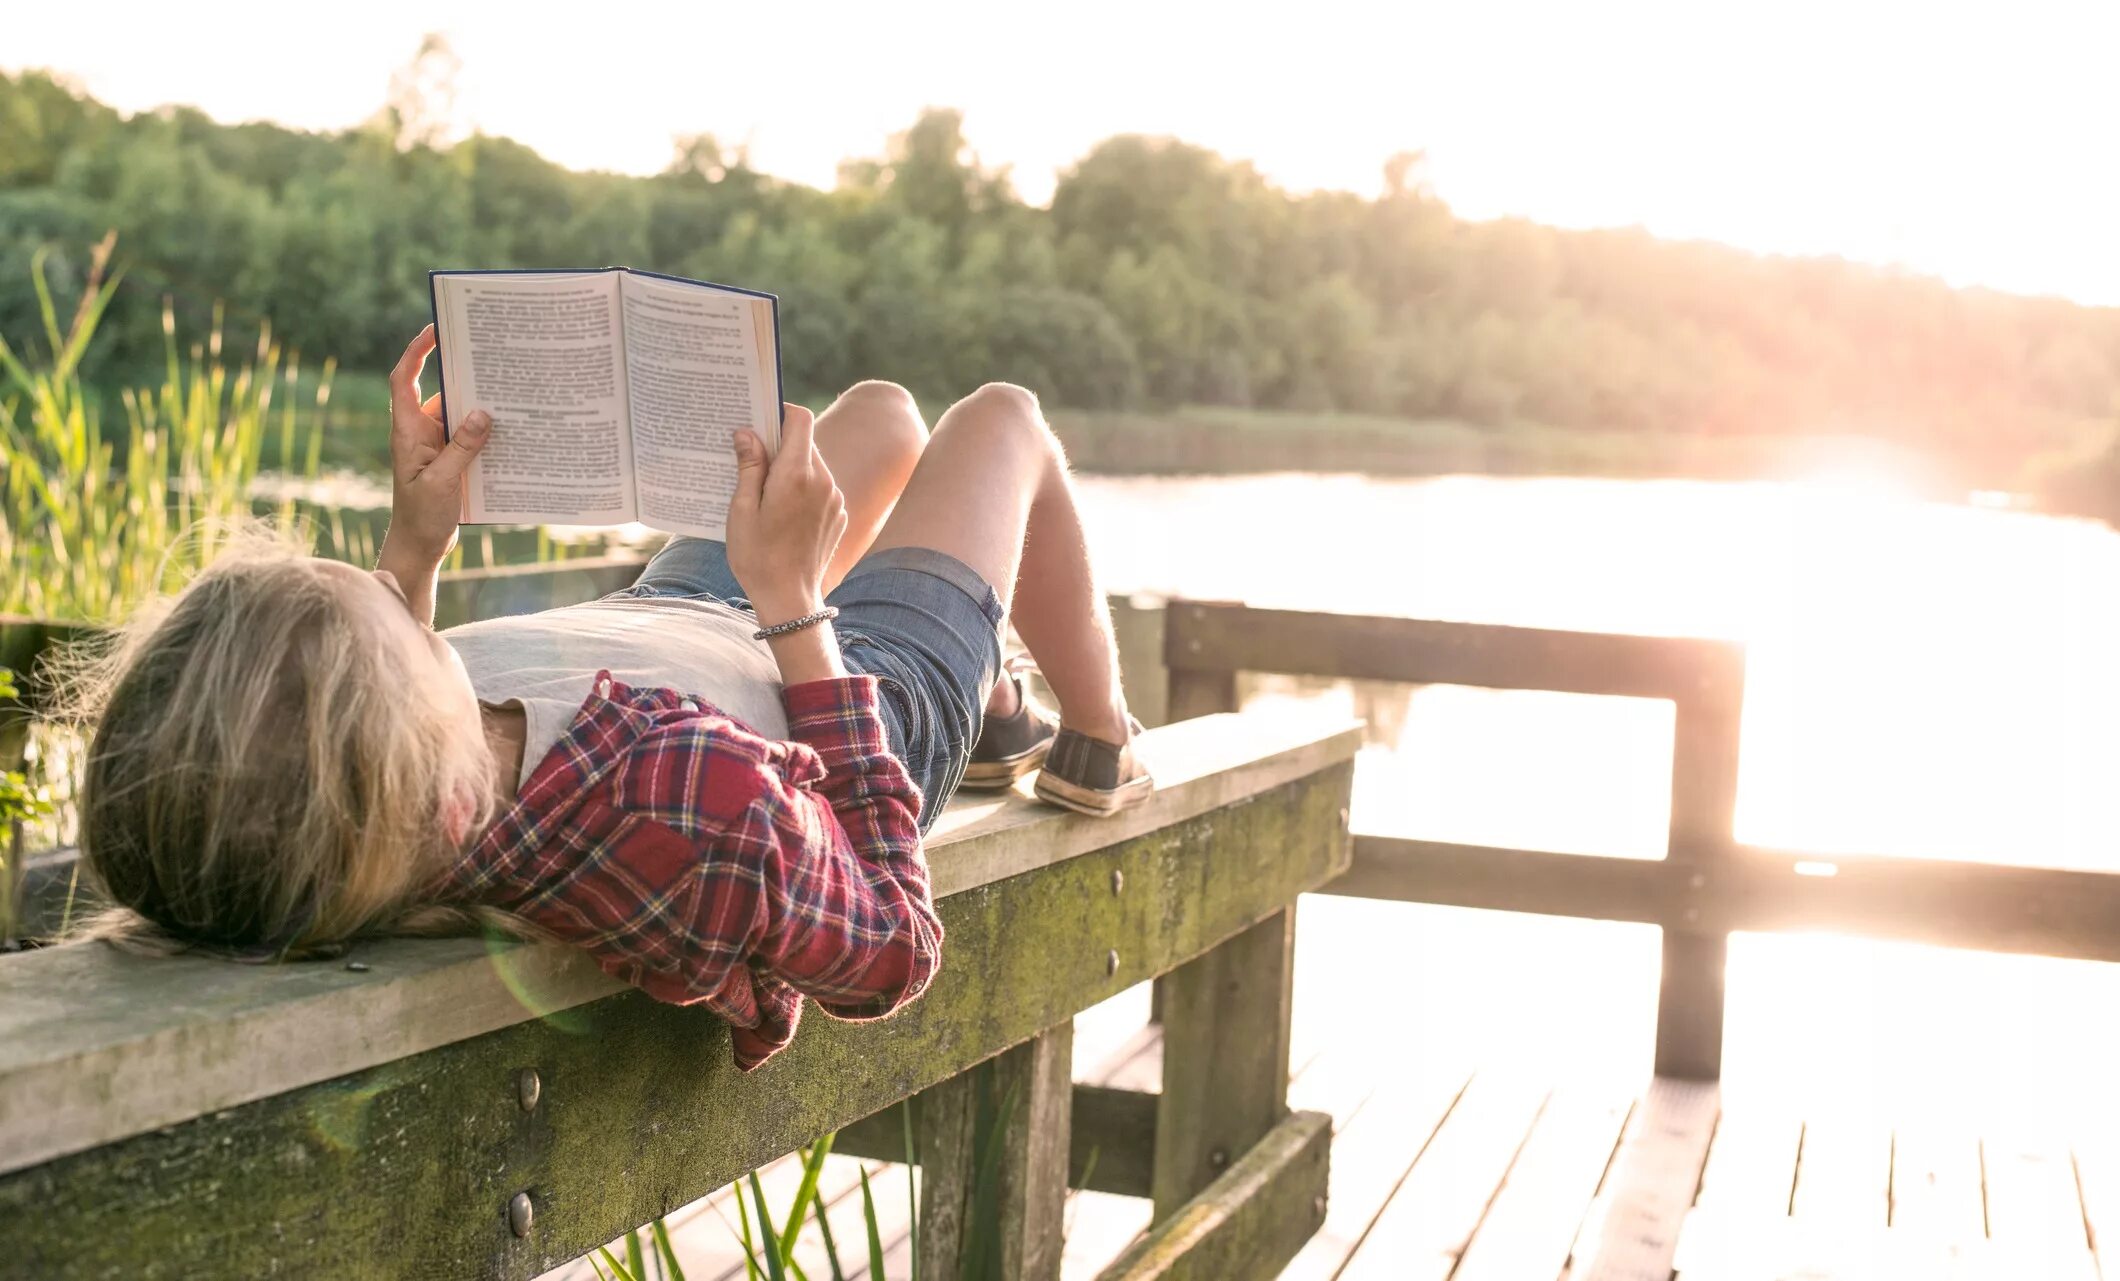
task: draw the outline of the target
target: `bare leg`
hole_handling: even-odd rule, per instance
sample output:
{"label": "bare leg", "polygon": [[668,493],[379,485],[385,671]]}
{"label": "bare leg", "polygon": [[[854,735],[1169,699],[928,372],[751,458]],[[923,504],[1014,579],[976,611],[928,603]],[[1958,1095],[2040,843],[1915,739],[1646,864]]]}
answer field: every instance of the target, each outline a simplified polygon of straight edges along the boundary
{"label": "bare leg", "polygon": [[[1124,744],[1129,732],[1108,608],[1094,577],[1064,457],[1032,393],[1008,384],[988,384],[951,407],[941,418],[906,487],[904,498],[875,540],[875,548],[910,546],[940,550],[966,563],[994,587],[1058,701],[1062,725],[1104,742]],[[989,708],[1005,712],[1013,698],[1003,698]]]}
{"label": "bare leg", "polygon": [[928,431],[912,396],[894,383],[866,380],[845,390],[816,420],[815,439],[819,451],[844,495],[849,519],[847,531],[828,568],[824,585],[827,591],[841,582],[855,563],[868,551],[907,484],[927,443]]}

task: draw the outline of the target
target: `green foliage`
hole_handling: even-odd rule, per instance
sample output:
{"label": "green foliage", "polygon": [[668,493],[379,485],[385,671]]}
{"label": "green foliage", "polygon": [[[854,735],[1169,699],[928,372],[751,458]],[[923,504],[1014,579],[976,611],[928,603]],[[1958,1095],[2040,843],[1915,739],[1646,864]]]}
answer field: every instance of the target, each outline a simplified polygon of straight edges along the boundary
{"label": "green foliage", "polygon": [[711,137],[683,139],[668,171],[647,179],[566,171],[512,141],[480,136],[441,146],[427,97],[447,90],[446,49],[426,49],[373,123],[329,136],[257,124],[223,127],[186,108],[125,117],[37,71],[0,81],[0,333],[17,342],[40,324],[26,265],[46,245],[55,288],[78,293],[92,263],[77,248],[116,228],[130,266],[100,360],[121,374],[159,365],[161,299],[195,332],[225,297],[231,342],[277,316],[285,341],[363,370],[383,369],[426,317],[428,267],[576,266],[619,262],[768,288],[783,295],[785,365],[792,396],[816,403],[863,376],[895,379],[935,403],[996,377],[1024,382],[1061,408],[1125,409],[1186,404],[1460,420],[1493,431],[1533,422],[1565,431],[1701,438],[1866,434],[1956,460],[1965,472],[2007,484],[2029,457],[2101,438],[2120,402],[2120,312],[1979,292],[1837,261],[1768,259],[1710,245],[1661,242],[1640,231],[1565,232],[1516,220],[1464,223],[1421,186],[1417,154],[1389,158],[1381,197],[1280,191],[1246,164],[1174,140],[1121,136],[1100,143],[1061,176],[1048,209],[1029,206],[967,147],[957,112],[926,111],[878,157],[848,161],[831,192],[775,180]]}
{"label": "green foliage", "polygon": [[[80,366],[114,291],[102,273],[112,242],[103,241],[70,320],[63,324],[40,254],[29,273],[47,353],[41,359],[18,352],[0,336],[0,462],[7,472],[0,493],[0,558],[10,569],[0,586],[0,611],[74,620],[107,622],[145,595],[172,586],[212,558],[222,538],[254,514],[251,493],[266,440],[276,434],[285,450],[297,431],[299,417],[290,394],[274,415],[274,392],[298,378],[296,364],[264,333],[251,360],[232,371],[222,360],[223,331],[216,325],[205,344],[180,357],[173,318],[164,320],[164,376],[158,387],[125,391],[121,398],[127,429],[121,439],[106,438],[101,401],[84,385]],[[274,517],[283,531],[295,528],[298,513],[289,499]],[[320,407],[329,396],[329,362],[316,396]]]}
{"label": "green foliage", "polygon": [[[0,771],[0,838],[4,838],[6,830],[15,821],[40,817],[50,812],[51,806],[41,790],[33,786],[22,771]],[[0,703],[20,699],[20,692],[14,681],[14,672],[0,666]],[[0,872],[5,872],[7,855],[4,849],[0,849]],[[7,883],[6,875],[0,875],[0,886]],[[0,913],[4,913],[8,905],[0,902]]]}

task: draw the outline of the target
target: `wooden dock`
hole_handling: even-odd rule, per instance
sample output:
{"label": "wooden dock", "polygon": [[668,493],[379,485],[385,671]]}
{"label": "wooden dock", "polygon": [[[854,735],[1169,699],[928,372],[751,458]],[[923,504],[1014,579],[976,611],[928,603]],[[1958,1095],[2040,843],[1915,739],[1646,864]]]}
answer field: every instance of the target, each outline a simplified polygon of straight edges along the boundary
{"label": "wooden dock", "polygon": [[[1615,1020],[1611,1045],[1581,1047],[1578,1057],[1453,1053],[1477,1029],[1426,1022],[1412,1038],[1382,1025],[1368,993],[1348,994],[1343,976],[1375,962],[1366,930],[1396,911],[1416,930],[1451,912],[1472,932],[1491,924],[1477,912],[1355,903],[1337,896],[1308,895],[1300,908],[1290,1106],[1333,1118],[1330,1190],[1323,1226],[1279,1275],[1286,1281],[1636,1281],[2090,1281],[2120,1277],[2120,1144],[2073,1099],[2063,1111],[2087,1121],[2075,1132],[1994,1127],[1927,1107],[1896,1117],[1855,1101],[1646,1077],[1645,1050],[1651,1010]],[[1151,1092],[1160,1082],[1160,1044],[1143,987],[1077,1017],[1077,1082]],[[831,1156],[821,1183],[844,1262],[863,1258],[858,1170],[867,1170],[878,1199],[892,1276],[905,1276],[908,1170],[896,1161]],[[1146,1199],[1079,1190],[1070,1196],[1062,1277],[1087,1281],[1151,1224]],[[725,1190],[669,1219],[690,1281],[742,1281],[736,1211]],[[801,1171],[786,1159],[760,1173],[775,1212],[789,1202]],[[797,1256],[813,1278],[830,1275],[814,1233]],[[582,1261],[549,1274],[546,1281],[591,1281],[595,1273]],[[1644,1243],[1633,1261],[1611,1250],[1625,1239]]]}
{"label": "wooden dock", "polygon": [[[1156,660],[1127,679],[1178,724],[1153,733],[1166,792],[1118,826],[1077,823],[1016,799],[957,804],[930,842],[953,948],[944,983],[904,1016],[867,1029],[807,1026],[773,1084],[737,1078],[712,1054],[720,1039],[546,950],[511,950],[507,967],[448,943],[381,944],[403,971],[384,984],[313,970],[145,969],[48,953],[1,967],[0,1069],[0,1268],[54,1261],[51,1275],[176,1275],[210,1257],[289,1275],[327,1275],[382,1222],[396,1232],[346,1275],[427,1275],[438,1258],[481,1273],[584,1281],[583,1248],[660,1215],[694,1279],[744,1276],[729,1180],[755,1166],[775,1212],[789,1204],[799,1173],[779,1152],[836,1130],[819,1188],[847,1275],[864,1272],[859,1176],[870,1175],[893,1278],[910,1269],[913,1217],[950,1226],[972,1143],[968,1083],[995,1072],[1023,1085],[1037,1105],[1005,1145],[1013,1215],[1011,1277],[1272,1277],[1317,1281],[2120,1281],[2120,1108],[2094,1061],[2078,1093],[2018,1099],[2003,1079],[1938,1091],[1936,1064],[1864,1065],[1803,1020],[1774,1030],[1730,1000],[1738,936],[1810,930],[2090,962],[2120,960],[2120,875],[1932,860],[1805,855],[1741,846],[1732,834],[1744,655],[1724,642],[1580,634],[1180,603],[1120,623]],[[1674,706],[1668,844],[1661,859],[1571,855],[1405,839],[1365,826],[1359,789],[1348,806],[1352,731],[1295,732],[1234,711],[1243,671],[1662,699]],[[528,1119],[492,1085],[531,1061],[577,1081]],[[902,1108],[942,1151],[936,1174],[904,1164]],[[518,1186],[537,1192],[537,1228],[513,1236],[498,1208]],[[2109,1020],[2120,986],[2070,988],[2084,1020]],[[796,1256],[813,1279],[831,1275],[815,1232]],[[1944,1013],[1977,1036],[1995,1010]],[[1159,1022],[1144,979],[1166,975]],[[403,1123],[377,1148],[376,1117]]]}

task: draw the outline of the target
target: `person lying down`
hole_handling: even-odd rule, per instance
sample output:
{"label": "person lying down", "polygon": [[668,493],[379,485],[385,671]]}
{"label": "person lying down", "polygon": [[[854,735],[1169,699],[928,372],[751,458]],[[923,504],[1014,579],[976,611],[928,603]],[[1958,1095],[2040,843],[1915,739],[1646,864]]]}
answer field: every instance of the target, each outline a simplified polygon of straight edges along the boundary
{"label": "person lying down", "polygon": [[[328,954],[362,936],[498,930],[580,946],[607,972],[669,1003],[705,1003],[733,1026],[736,1063],[751,1070],[792,1041],[804,996],[839,1019],[881,1018],[922,994],[943,956],[921,836],[957,788],[1005,789],[1033,770],[1038,798],[1096,816],[1143,802],[1154,786],[1136,751],[1106,609],[1091,569],[1065,459],[1030,392],[990,383],[949,407],[930,434],[911,395],[889,382],[860,382],[818,416],[787,406],[777,456],[741,432],[726,542],[673,536],[630,587],[598,601],[433,632],[436,572],[456,542],[464,469],[500,427],[476,410],[448,441],[417,384],[435,341],[431,327],[412,342],[392,376],[393,513],[375,572],[249,539],[134,620],[87,687],[92,733],[81,797],[83,866],[110,906],[86,932],[138,950],[268,960]],[[1036,705],[1002,661],[1002,634],[1011,620],[1055,696],[1057,715]]]}

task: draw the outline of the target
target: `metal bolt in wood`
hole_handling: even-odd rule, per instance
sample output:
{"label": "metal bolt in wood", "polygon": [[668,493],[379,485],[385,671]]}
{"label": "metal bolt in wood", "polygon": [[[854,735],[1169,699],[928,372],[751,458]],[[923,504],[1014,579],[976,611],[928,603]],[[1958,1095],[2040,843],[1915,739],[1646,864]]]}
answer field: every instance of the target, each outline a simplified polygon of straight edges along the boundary
{"label": "metal bolt in wood", "polygon": [[1111,885],[1112,891],[1115,895],[1123,892],[1124,882],[1124,872],[1119,869],[1114,869],[1111,876]]}
{"label": "metal bolt in wood", "polygon": [[1107,958],[1107,975],[1116,975],[1120,964],[1120,957],[1117,949],[1108,951]]}
{"label": "metal bolt in wood", "polygon": [[1209,1156],[1210,1165],[1217,1171],[1227,1167],[1229,1160],[1228,1152],[1224,1149],[1217,1148],[1212,1151]]}
{"label": "metal bolt in wood", "polygon": [[518,1238],[527,1237],[532,1229],[534,1214],[531,1200],[526,1192],[519,1192],[511,1198],[508,1207],[508,1219],[511,1232]]}
{"label": "metal bolt in wood", "polygon": [[524,1068],[518,1072],[516,1081],[519,1102],[523,1111],[528,1112],[534,1110],[541,1096],[541,1080],[536,1070],[532,1068]]}

